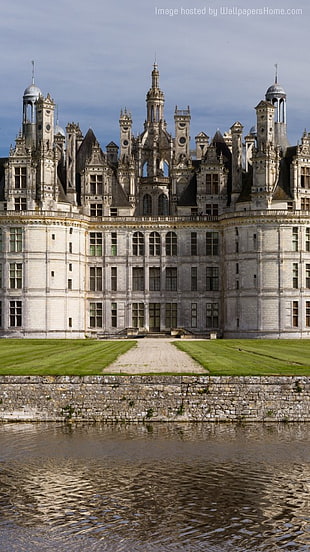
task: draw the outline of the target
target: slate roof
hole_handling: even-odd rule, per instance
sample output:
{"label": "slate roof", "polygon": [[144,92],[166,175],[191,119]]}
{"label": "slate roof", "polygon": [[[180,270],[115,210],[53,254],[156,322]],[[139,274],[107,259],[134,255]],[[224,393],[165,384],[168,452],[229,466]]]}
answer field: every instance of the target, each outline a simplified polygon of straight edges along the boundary
{"label": "slate roof", "polygon": [[89,129],[86,134],[78,150],[76,160],[76,172],[79,173],[83,170],[87,161],[91,155],[93,146],[98,142],[92,130],[93,129]]}
{"label": "slate roof", "polygon": [[278,182],[273,195],[273,200],[285,200],[292,199],[291,191],[290,186],[290,168],[292,157],[294,154],[292,150],[295,150],[296,154],[296,147],[294,148],[287,148],[292,151],[287,153],[280,163],[280,169]]}
{"label": "slate roof", "polygon": [[5,171],[4,166],[5,164],[8,160],[8,158],[0,158],[0,201],[4,201],[5,199],[4,190],[5,192]]}
{"label": "slate roof", "polygon": [[191,178],[188,185],[187,186],[184,190],[179,200],[178,205],[181,206],[191,206],[196,207],[197,205],[196,197],[197,191],[197,181],[196,172]]}
{"label": "slate roof", "polygon": [[130,204],[124,191],[122,187],[116,178],[114,178],[112,184],[112,207],[130,207]]}

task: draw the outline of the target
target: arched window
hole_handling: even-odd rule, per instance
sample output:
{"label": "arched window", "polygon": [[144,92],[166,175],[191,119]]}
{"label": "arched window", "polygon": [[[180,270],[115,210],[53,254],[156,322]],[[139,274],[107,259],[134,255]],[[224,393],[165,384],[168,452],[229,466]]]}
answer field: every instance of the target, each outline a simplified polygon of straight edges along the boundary
{"label": "arched window", "polygon": [[164,175],[165,177],[169,177],[169,165],[165,160],[163,164],[163,169]]}
{"label": "arched window", "polygon": [[137,256],[141,256],[144,255],[144,237],[142,233],[140,232],[135,232],[133,235],[133,255]]}
{"label": "arched window", "polygon": [[177,254],[177,236],[175,232],[168,232],[166,235],[166,255],[169,256],[176,256]]}
{"label": "arched window", "polygon": [[146,162],[145,161],[142,167],[142,177],[147,177],[148,169],[148,163]]}
{"label": "arched window", "polygon": [[143,197],[143,215],[151,215],[152,213],[152,199],[150,195],[149,194],[145,194]]}
{"label": "arched window", "polygon": [[160,254],[161,245],[160,234],[157,232],[152,232],[150,233],[149,242],[149,252],[150,256],[159,256]]}
{"label": "arched window", "polygon": [[168,215],[168,199],[166,195],[165,194],[161,194],[158,199],[158,215]]}

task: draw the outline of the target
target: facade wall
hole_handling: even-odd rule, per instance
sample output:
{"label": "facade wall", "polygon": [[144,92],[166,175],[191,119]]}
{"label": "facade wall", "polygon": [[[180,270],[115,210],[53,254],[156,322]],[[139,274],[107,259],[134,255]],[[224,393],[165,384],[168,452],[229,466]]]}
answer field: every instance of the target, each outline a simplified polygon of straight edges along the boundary
{"label": "facade wall", "polygon": [[[203,336],[215,331],[222,337],[310,337],[310,256],[304,237],[307,220],[292,217],[291,226],[266,212],[264,222],[252,213],[238,216],[238,234],[234,217],[219,218],[217,222],[180,220],[176,217],[156,225],[160,249],[154,250],[151,237],[154,230],[153,222],[139,219],[112,222],[108,219],[94,225],[90,218],[84,217],[79,224],[56,214],[52,219],[21,215],[21,220],[8,214],[1,217],[2,247],[0,262],[2,269],[2,286],[0,292],[2,315],[0,332],[2,336],[29,337],[82,337],[116,333],[134,327],[142,331],[169,331],[178,327]],[[21,251],[11,251],[11,234],[17,228],[22,232]],[[12,317],[12,308],[22,308],[21,319]],[[296,228],[299,240],[297,245],[292,242],[292,227]],[[169,245],[168,235],[174,234],[174,243]],[[138,232],[140,243],[135,240]],[[93,245],[94,236],[98,243]]]}

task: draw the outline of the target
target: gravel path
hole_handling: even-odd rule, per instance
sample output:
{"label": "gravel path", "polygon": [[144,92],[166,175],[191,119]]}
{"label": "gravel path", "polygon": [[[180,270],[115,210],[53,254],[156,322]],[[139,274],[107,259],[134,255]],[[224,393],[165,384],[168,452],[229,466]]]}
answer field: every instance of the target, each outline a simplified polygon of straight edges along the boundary
{"label": "gravel path", "polygon": [[137,345],[122,355],[113,363],[105,368],[104,372],[117,374],[122,373],[134,374],[147,373],[162,373],[166,372],[187,373],[189,372],[194,373],[207,374],[206,370],[188,355],[178,349],[172,344],[171,339],[159,338],[143,338],[137,340]]}

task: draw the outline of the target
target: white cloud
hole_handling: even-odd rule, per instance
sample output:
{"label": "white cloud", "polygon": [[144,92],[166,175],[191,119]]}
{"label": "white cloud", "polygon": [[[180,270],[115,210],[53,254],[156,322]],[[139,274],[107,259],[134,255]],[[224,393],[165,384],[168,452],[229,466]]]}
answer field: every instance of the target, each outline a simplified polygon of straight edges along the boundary
{"label": "white cloud", "polygon": [[[173,112],[176,104],[180,107],[192,106],[192,137],[201,130],[212,136],[218,127],[224,131],[239,119],[247,132],[255,119],[255,107],[273,80],[275,62],[279,64],[279,78],[288,94],[288,116],[291,141],[297,140],[305,127],[310,127],[309,101],[308,46],[309,8],[305,0],[293,5],[292,0],[282,0],[281,9],[300,8],[304,11],[302,16],[192,16],[180,15],[172,17],[156,15],[155,8],[218,8],[225,5],[231,8],[232,2],[210,2],[187,0],[116,0],[113,4],[101,0],[58,0],[43,4],[38,0],[16,0],[3,6],[0,27],[0,55],[2,74],[0,113],[0,154],[5,155],[19,130],[21,121],[23,91],[31,80],[31,59],[36,60],[36,81],[45,95],[49,91],[59,107],[60,124],[64,126],[70,121],[79,121],[84,133],[90,125],[104,146],[111,139],[118,141],[118,119],[120,108],[126,106],[132,111],[135,132],[141,131],[145,116],[145,96],[150,84],[150,71],[156,54],[160,70],[160,82],[166,98],[166,117],[169,128],[173,133]],[[271,0],[268,8],[279,8],[279,2]],[[250,2],[243,0],[237,6],[247,8]],[[251,2],[251,8],[260,7]]]}

